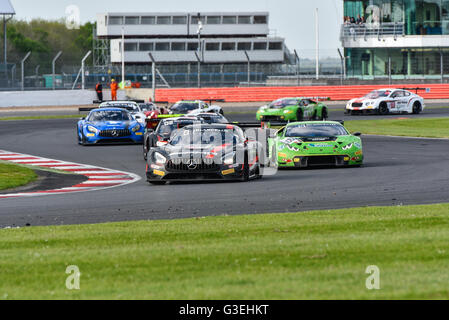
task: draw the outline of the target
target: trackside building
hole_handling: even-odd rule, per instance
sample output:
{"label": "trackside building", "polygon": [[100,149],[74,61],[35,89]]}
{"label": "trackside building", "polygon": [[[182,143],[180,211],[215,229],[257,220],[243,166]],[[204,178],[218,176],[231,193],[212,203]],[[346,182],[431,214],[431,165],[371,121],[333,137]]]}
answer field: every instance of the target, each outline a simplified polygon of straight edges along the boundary
{"label": "trackside building", "polygon": [[[199,58],[202,64],[214,66],[217,72],[225,72],[228,65],[242,65],[245,69],[249,59],[257,70],[265,70],[284,63],[291,57],[282,37],[270,37],[269,20],[269,14],[265,12],[245,12],[173,13],[138,13],[105,13],[97,15],[97,37],[110,40],[110,60],[114,65],[122,62],[122,29],[124,33],[125,65],[148,65],[150,61],[148,53],[151,52],[157,63],[175,66],[172,70],[185,70],[181,66],[196,68],[196,64]],[[202,27],[198,33],[198,21],[201,21]]]}
{"label": "trackside building", "polygon": [[347,73],[348,77],[355,77],[363,79],[370,79],[390,77],[394,79],[439,79],[444,80],[449,74],[449,0],[344,0],[344,23],[341,29],[341,41],[345,52]]}

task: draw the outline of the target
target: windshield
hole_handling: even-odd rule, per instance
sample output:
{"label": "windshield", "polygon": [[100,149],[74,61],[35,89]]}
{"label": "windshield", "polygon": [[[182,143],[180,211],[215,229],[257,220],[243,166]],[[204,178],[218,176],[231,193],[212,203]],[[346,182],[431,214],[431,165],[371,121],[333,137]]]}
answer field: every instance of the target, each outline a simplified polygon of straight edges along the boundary
{"label": "windshield", "polygon": [[287,106],[293,106],[298,104],[298,100],[296,99],[280,99],[273,102],[269,105],[269,108],[277,109],[286,107]]}
{"label": "windshield", "polygon": [[176,120],[178,121],[170,120],[162,122],[161,122],[160,126],[158,130],[158,133],[163,136],[169,136],[175,129],[179,129],[184,127],[190,125],[194,124],[196,120],[189,120],[185,119],[187,120]]}
{"label": "windshield", "polygon": [[391,92],[390,91],[380,90],[375,90],[366,95],[365,98],[372,99],[376,99],[380,97],[387,97],[389,96]]}
{"label": "windshield", "polygon": [[173,105],[170,109],[172,111],[174,111],[180,113],[186,113],[190,111],[195,110],[199,108],[199,104],[197,103],[189,103],[184,102],[180,103],[177,103]]}
{"label": "windshield", "polygon": [[102,121],[129,121],[133,119],[127,111],[116,110],[112,111],[108,110],[110,111],[97,111],[91,112],[91,113],[88,118],[88,121],[97,121],[95,122]]}
{"label": "windshield", "polygon": [[347,130],[343,126],[339,124],[321,123],[317,123],[315,124],[311,124],[289,125],[286,129],[285,137],[303,137],[307,138],[322,137],[331,137],[344,135],[348,135]]}
{"label": "windshield", "polygon": [[140,107],[142,111],[142,112],[146,112],[155,111],[157,110],[157,107],[155,105],[149,104],[143,104],[145,105],[140,105]]}
{"label": "windshield", "polygon": [[211,124],[216,123],[226,123],[230,122],[223,116],[218,114],[201,114],[197,116],[204,120],[204,122]]}
{"label": "windshield", "polygon": [[243,141],[243,133],[236,129],[218,128],[208,128],[192,126],[180,130],[175,134],[170,143],[174,146],[191,145],[205,144],[206,145],[221,146],[227,144],[234,145]]}

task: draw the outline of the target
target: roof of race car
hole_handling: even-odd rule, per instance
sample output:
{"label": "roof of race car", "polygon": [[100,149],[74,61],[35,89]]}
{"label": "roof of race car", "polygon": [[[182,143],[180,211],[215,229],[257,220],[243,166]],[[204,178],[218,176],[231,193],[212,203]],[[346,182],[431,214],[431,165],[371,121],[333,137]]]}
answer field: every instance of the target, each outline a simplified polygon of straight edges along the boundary
{"label": "roof of race car", "polygon": [[176,105],[178,103],[201,103],[205,101],[199,100],[182,100],[177,102],[176,101]]}
{"label": "roof of race car", "polygon": [[336,121],[302,121],[300,122],[290,122],[286,125],[288,126],[299,125],[306,125],[321,124],[325,124],[336,125],[334,124],[342,125],[340,122]]}
{"label": "roof of race car", "polygon": [[[228,124],[221,124],[215,123],[211,124],[205,123],[203,123],[199,125],[201,129],[205,128],[206,129],[228,129],[230,130],[240,128],[238,125]],[[189,126],[188,126],[184,128],[189,128]]]}
{"label": "roof of race car", "polygon": [[101,107],[103,108],[99,108],[91,110],[90,112],[98,112],[102,111],[100,112],[109,111],[124,111],[129,113],[126,109],[114,107]]}
{"label": "roof of race car", "polygon": [[161,122],[175,121],[190,120],[199,120],[198,117],[194,116],[182,116],[180,117],[166,118],[161,120]]}
{"label": "roof of race car", "polygon": [[109,102],[104,102],[99,105],[100,108],[103,108],[109,106],[124,105],[128,105],[139,106],[139,104],[133,101],[107,101]]}

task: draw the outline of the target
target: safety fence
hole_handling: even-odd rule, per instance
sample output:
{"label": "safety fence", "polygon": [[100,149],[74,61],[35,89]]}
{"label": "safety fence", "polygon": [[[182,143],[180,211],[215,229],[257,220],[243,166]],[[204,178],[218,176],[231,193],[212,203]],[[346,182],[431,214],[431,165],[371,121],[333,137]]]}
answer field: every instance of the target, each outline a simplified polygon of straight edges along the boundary
{"label": "safety fence", "polygon": [[282,97],[327,97],[331,100],[338,101],[343,101],[358,97],[361,97],[373,90],[389,87],[398,88],[407,88],[411,90],[413,88],[420,88],[417,93],[425,99],[449,99],[449,84],[427,84],[415,85],[406,84],[393,86],[383,85],[369,85],[347,86],[313,86],[291,87],[255,87],[245,88],[241,87],[229,88],[211,88],[197,89],[193,88],[183,89],[156,89],[156,100],[161,101],[167,101],[172,103],[180,100],[203,99],[223,99],[227,102],[247,102],[272,101]]}

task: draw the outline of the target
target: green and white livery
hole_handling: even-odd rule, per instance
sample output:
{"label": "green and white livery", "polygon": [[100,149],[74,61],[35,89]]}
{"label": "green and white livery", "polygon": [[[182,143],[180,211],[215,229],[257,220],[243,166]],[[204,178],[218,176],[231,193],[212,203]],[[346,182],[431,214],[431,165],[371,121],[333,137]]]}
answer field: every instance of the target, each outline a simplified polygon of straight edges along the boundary
{"label": "green and white livery", "polygon": [[328,118],[328,107],[322,103],[318,102],[318,100],[326,98],[312,98],[298,97],[296,98],[283,98],[274,101],[268,105],[263,106],[257,111],[256,118],[260,121],[276,121],[280,122],[285,121],[324,120]]}
{"label": "green and white livery", "polygon": [[341,123],[332,121],[310,121],[308,122],[293,122],[282,128],[277,131],[274,137],[268,139],[268,150],[270,159],[273,163],[277,163],[279,167],[293,167],[302,168],[316,166],[358,166],[362,165],[364,156],[363,157],[362,142],[359,133],[351,134]]}

